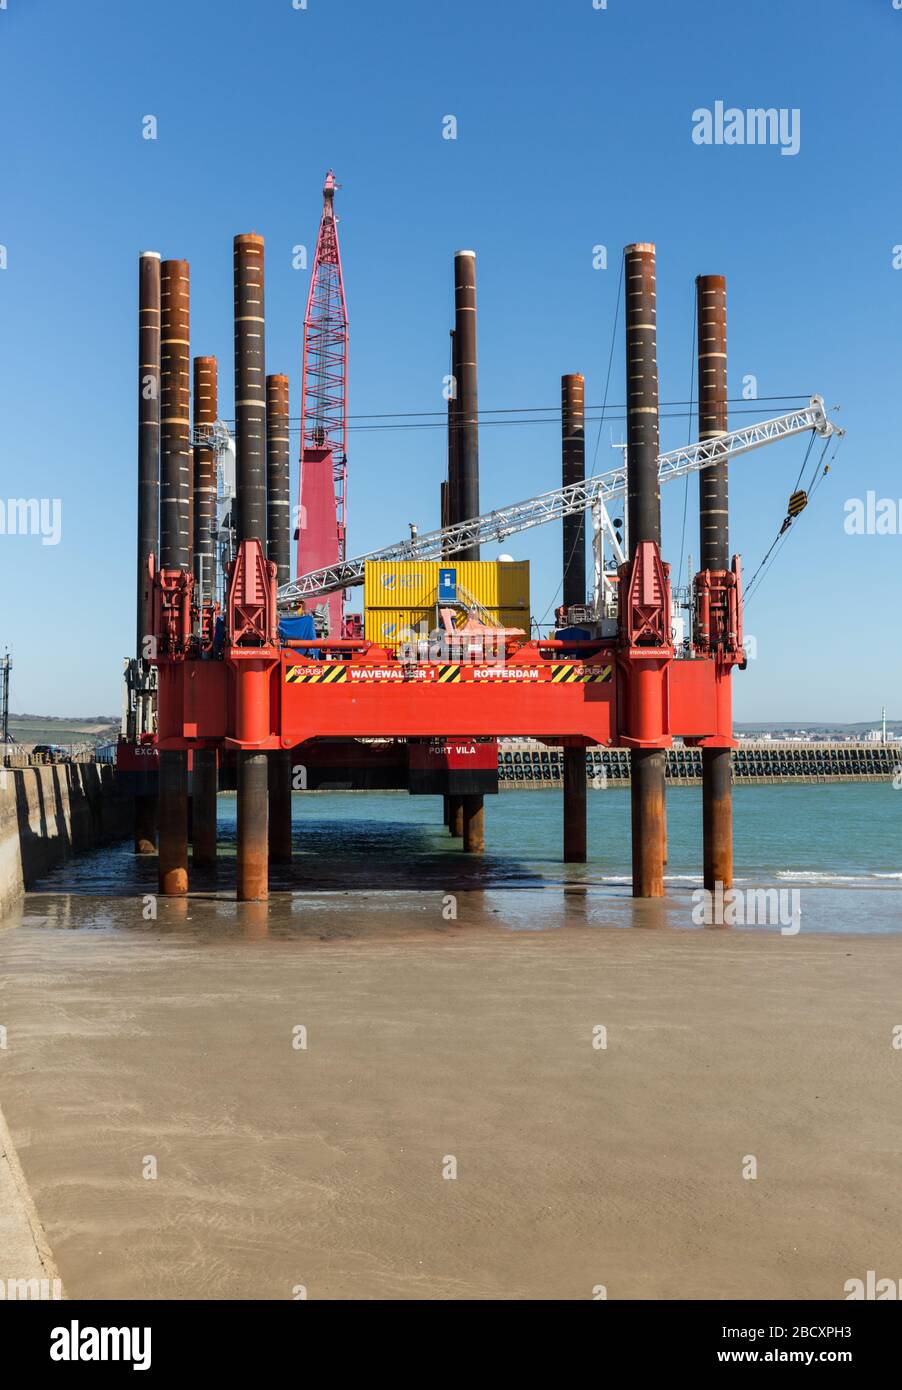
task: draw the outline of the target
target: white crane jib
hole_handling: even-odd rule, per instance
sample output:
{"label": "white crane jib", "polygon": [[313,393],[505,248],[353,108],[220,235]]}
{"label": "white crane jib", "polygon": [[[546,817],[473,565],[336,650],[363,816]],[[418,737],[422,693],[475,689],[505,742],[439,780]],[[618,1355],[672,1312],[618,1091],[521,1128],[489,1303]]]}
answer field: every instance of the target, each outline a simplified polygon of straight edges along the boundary
{"label": "white crane jib", "polygon": [[[279,589],[277,598],[282,606],[363,583],[368,561],[440,560],[470,546],[504,540],[511,535],[588,509],[594,511],[595,525],[601,527],[619,564],[625,556],[607,510],[607,504],[625,492],[627,480],[625,466],[435,531],[413,535],[404,541],[302,575]],[[822,398],[814,395],[806,407],[659,455],[659,481],[663,483],[762,447],[811,430],[824,438],[844,433],[827,416]]]}

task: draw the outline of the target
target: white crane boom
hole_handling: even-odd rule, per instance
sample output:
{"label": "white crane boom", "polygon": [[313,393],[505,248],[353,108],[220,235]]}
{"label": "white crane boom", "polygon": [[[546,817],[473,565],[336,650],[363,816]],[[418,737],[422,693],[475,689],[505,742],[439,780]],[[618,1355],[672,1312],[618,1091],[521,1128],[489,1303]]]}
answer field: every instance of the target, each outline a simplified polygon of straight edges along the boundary
{"label": "white crane boom", "polygon": [[[472,546],[506,539],[510,535],[595,507],[616,555],[622,560],[622,552],[604,505],[626,490],[626,467],[622,467],[432,532],[414,535],[393,545],[310,572],[278,589],[279,604],[285,605],[363,583],[367,561],[437,560]],[[659,455],[659,482],[664,482],[733,458],[773,442],[812,430],[824,438],[844,433],[827,416],[822,397],[813,396],[807,407]]]}

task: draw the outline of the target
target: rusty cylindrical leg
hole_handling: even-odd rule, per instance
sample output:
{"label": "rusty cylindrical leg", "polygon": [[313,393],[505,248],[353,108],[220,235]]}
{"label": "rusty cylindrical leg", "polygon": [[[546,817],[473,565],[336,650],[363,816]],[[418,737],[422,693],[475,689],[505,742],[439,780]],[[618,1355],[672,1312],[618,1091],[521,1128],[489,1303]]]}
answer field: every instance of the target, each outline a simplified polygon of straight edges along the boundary
{"label": "rusty cylindrical leg", "polygon": [[638,243],[625,249],[627,365],[627,491],[628,535],[631,559],[640,541],[654,541],[659,547],[661,542],[660,503],[660,486],[658,474],[659,428],[658,372],[656,350],[656,261],[654,244]]}
{"label": "rusty cylindrical leg", "polygon": [[[479,515],[478,410],[478,392],[475,252],[468,250],[455,253],[455,325],[452,348],[456,386],[452,433],[456,432],[455,453],[457,476],[456,520],[463,520]],[[484,821],[483,796],[467,795],[462,798],[459,817],[455,813],[452,833],[457,833],[458,822],[465,852],[482,853],[484,849]],[[455,558],[463,560],[480,560],[479,545],[472,545],[461,551]]]}
{"label": "rusty cylindrical leg", "polygon": [[135,854],[148,855],[155,853],[157,848],[157,795],[139,795],[134,798],[134,842]]}
{"label": "rusty cylindrical leg", "polygon": [[468,853],[480,854],[484,852],[485,844],[484,817],[484,798],[480,795],[466,795],[461,798],[461,805],[463,840],[463,850]]}
{"label": "rusty cylindrical leg", "polygon": [[[450,371],[454,388],[449,394],[447,405],[447,482],[442,491],[442,508],[443,526],[454,524],[460,520],[459,456],[459,430],[457,393],[458,365],[455,329],[450,329]],[[446,553],[444,559],[450,558]]]}
{"label": "rusty cylindrical leg", "polygon": [[634,748],[631,753],[632,859],[633,897],[659,898],[664,896],[664,874],[665,766],[666,754],[660,750]]}
{"label": "rusty cylindrical leg", "polygon": [[565,748],[563,760],[564,842],[564,862],[583,863],[587,857],[587,830],[586,826],[587,792],[585,753],[582,748]]}
{"label": "rusty cylindrical leg", "polygon": [[[562,399],[562,487],[583,482],[585,478],[585,434],[584,379],[581,374],[569,374],[561,377]],[[565,608],[586,603],[586,573],[585,514],[581,512],[563,519],[562,533],[563,543],[562,568],[562,602]]]}
{"label": "rusty cylindrical leg", "polygon": [[716,748],[702,748],[702,767],[704,886],[712,893],[719,881],[725,890],[733,886],[732,814],[732,762],[730,749]]}
{"label": "rusty cylindrical leg", "polygon": [[[266,378],[267,556],[277,567],[277,582],[280,586],[290,580],[289,420],[289,379],[284,374],[270,374]],[[292,772],[293,756],[291,750],[281,750],[269,754],[269,850],[273,862],[290,863],[292,856]]]}
{"label": "rusty cylindrical leg", "polygon": [[[639,542],[661,543],[660,490],[658,471],[659,435],[659,406],[656,343],[656,261],[654,244],[637,243],[625,248],[625,305],[627,352],[627,505],[630,560],[634,558]],[[665,752],[653,748],[631,749],[632,895],[636,897],[663,897],[664,889]]]}
{"label": "rusty cylindrical leg", "polygon": [[[195,445],[193,456],[193,499],[192,535],[196,601],[202,605],[211,605],[215,597],[215,557],[214,534],[216,506],[216,465],[213,450],[206,445]],[[202,749],[194,752],[192,775],[192,811],[191,820],[192,862],[195,867],[215,868],[217,849],[217,755],[215,750]],[[201,428],[211,428],[218,416],[218,371],[216,357],[194,357],[194,424]]]}
{"label": "rusty cylindrical leg", "polygon": [[282,374],[270,374],[266,379],[266,442],[267,556],[277,567],[277,582],[280,586],[290,580],[290,550],[291,534],[289,485],[289,378]]}
{"label": "rusty cylindrical leg", "polygon": [[[698,276],[696,283],[697,299],[699,396],[699,437],[701,441],[717,437],[728,430],[727,379],[726,280],[721,275]],[[731,750],[705,747],[702,753],[703,837],[704,886],[711,892],[719,881],[725,890],[732,886],[732,799]],[[725,571],[730,567],[728,464],[718,463],[699,474],[700,502],[700,570]]]}
{"label": "rusty cylindrical leg", "polygon": [[[703,441],[719,437],[728,430],[727,394],[726,281],[722,275],[697,276],[696,288],[698,339],[699,439]],[[722,461],[702,470],[699,475],[700,517],[700,569],[725,570],[729,567],[728,465]]]}
{"label": "rusty cylindrical leg", "polygon": [[465,852],[482,854],[485,847],[484,812],[484,797],[480,795],[471,795],[464,798],[463,819],[463,848]]}
{"label": "rusty cylindrical leg", "polygon": [[[192,527],[194,571],[196,580],[195,599],[198,604],[210,605],[215,599],[215,541],[217,485],[215,453],[208,444],[195,444],[193,452],[193,495],[194,501]],[[200,429],[212,429],[218,417],[218,363],[215,357],[199,356],[194,358],[194,425]]]}
{"label": "rusty cylindrical leg", "polygon": [[[455,334],[453,342],[456,359],[456,376],[457,398],[455,415],[458,436],[457,449],[458,487],[457,520],[466,520],[479,514],[478,411],[478,395],[475,252],[467,250],[455,253]],[[479,560],[480,546],[472,545],[460,552],[458,558],[465,560]]]}
{"label": "rusty cylindrical leg", "polygon": [[239,901],[262,901],[268,897],[268,757],[266,753],[239,751],[237,759],[237,897]]}
{"label": "rusty cylindrical leg", "polygon": [[138,459],[137,601],[136,606],[136,657],[146,656],[145,644],[152,631],[152,599],[147,560],[151,554],[157,559],[159,546],[160,452],[160,404],[161,262],[158,252],[144,252],[139,263]]}
{"label": "rusty cylindrical leg", "polygon": [[[161,262],[158,252],[145,252],[140,256],[139,269],[138,433],[138,518],[137,541],[136,656],[143,672],[147,672],[148,639],[152,636],[152,608],[148,561],[150,555],[157,559],[159,550],[160,384],[160,320]],[[134,847],[137,854],[155,854],[157,845],[157,795],[136,796],[134,807]]]}
{"label": "rusty cylindrical leg", "polygon": [[292,772],[293,756],[291,750],[280,750],[269,753],[269,842],[270,856],[273,862],[290,863],[292,858]]}
{"label": "rusty cylindrical leg", "polygon": [[[267,544],[267,519],[264,267],[264,239],[256,234],[240,234],[234,240],[235,400],[236,434],[236,484],[239,543],[251,539]],[[239,751],[237,761],[237,896],[240,901],[259,901],[268,896],[268,754],[263,751]],[[249,669],[239,677],[248,682]]]}
{"label": "rusty cylindrical leg", "polygon": [[158,864],[160,893],[167,896],[183,896],[188,892],[187,752],[161,750],[159,757],[159,849]]}
{"label": "rusty cylindrical leg", "polygon": [[267,532],[266,419],[264,286],[264,246],[263,237],[250,233],[236,236],[234,242],[235,385],[236,389],[236,481],[239,541],[256,538],[266,545]]}
{"label": "rusty cylindrical leg", "polygon": [[188,262],[180,260],[166,260],[161,267],[161,412],[160,567],[190,569],[192,562],[192,537],[191,532],[193,456],[190,437],[190,279]]}
{"label": "rusty cylindrical leg", "polygon": [[[160,398],[161,449],[160,492],[160,567],[191,569],[190,505],[191,491],[190,395],[190,282],[188,262],[170,259],[161,265],[161,363]],[[159,846],[158,871],[160,892],[165,895],[182,896],[188,891],[188,795],[187,752],[182,750],[161,750],[159,758]]]}
{"label": "rusty cylindrical leg", "polygon": [[[587,808],[585,754],[583,748],[564,748],[563,769],[564,862],[585,862],[587,850],[586,812]],[[562,376],[562,486],[567,486],[585,480],[584,378],[579,373]],[[585,515],[565,518],[563,525],[562,600],[565,608],[585,604]]]}
{"label": "rusty cylindrical leg", "polygon": [[217,755],[215,749],[203,749],[194,751],[192,777],[192,862],[197,867],[215,867],[217,854],[217,786],[218,782]]}
{"label": "rusty cylindrical leg", "polygon": [[463,804],[463,797],[454,795],[448,797],[449,811],[448,829],[451,835],[456,838],[462,838],[464,833]]}

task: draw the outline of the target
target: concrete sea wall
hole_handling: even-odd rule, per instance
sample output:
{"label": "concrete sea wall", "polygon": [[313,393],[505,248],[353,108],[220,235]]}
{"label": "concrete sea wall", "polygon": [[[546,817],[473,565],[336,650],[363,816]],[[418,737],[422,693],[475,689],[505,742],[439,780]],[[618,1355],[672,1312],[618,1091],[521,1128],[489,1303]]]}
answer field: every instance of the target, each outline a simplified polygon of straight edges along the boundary
{"label": "concrete sea wall", "polygon": [[27,888],[45,872],[72,855],[131,833],[133,803],[116,788],[113,767],[94,763],[65,763],[27,768],[0,768],[0,917],[5,916]]}

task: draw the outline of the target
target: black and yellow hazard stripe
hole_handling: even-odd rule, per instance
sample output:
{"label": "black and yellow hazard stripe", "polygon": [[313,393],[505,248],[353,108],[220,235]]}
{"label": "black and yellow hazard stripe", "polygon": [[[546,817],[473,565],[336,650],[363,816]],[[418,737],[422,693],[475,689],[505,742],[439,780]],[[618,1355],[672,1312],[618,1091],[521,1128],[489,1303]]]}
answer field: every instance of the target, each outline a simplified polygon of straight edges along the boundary
{"label": "black and yellow hazard stripe", "polygon": [[552,666],[552,672],[551,679],[552,683],[567,683],[579,681],[581,678],[581,668],[574,664],[556,664]]}
{"label": "black and yellow hazard stripe", "polygon": [[792,493],[789,500],[788,507],[788,516],[795,517],[807,506],[808,498],[807,492],[801,490]]}
{"label": "black and yellow hazard stripe", "polygon": [[341,662],[322,666],[289,666],[286,671],[285,683],[338,683],[347,681],[348,677],[347,666]]}
{"label": "black and yellow hazard stripe", "polygon": [[448,664],[438,666],[437,682],[442,683],[456,683],[461,681],[461,670],[460,665],[454,664]]}
{"label": "black and yellow hazard stripe", "polygon": [[584,667],[578,664],[553,664],[551,679],[553,683],[588,683],[609,682],[612,677],[612,666]]}

